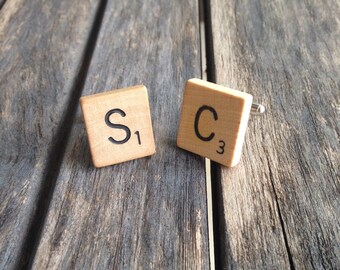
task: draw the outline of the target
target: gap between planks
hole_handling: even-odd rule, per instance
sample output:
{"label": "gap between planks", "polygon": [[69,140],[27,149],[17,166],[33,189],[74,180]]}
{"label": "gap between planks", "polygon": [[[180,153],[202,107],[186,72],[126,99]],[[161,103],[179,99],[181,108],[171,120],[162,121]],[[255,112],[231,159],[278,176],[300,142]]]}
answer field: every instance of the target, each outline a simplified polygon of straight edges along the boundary
{"label": "gap between planks", "polygon": [[[221,246],[218,234],[220,225],[219,212],[219,203],[223,203],[219,197],[220,187],[216,181],[219,181],[221,176],[218,172],[218,165],[205,157],[206,187],[208,222],[209,244],[210,269],[220,269],[223,264],[220,258],[220,254]],[[211,24],[211,17],[210,0],[199,0],[199,7],[200,9],[199,16],[201,55],[201,75],[203,80],[216,83],[215,66],[215,61],[213,51],[213,42]],[[276,192],[274,188],[273,182],[272,185],[275,195],[276,204],[278,208],[281,226],[284,236],[285,246],[289,260],[290,269],[294,270],[295,269],[290,250],[288,244],[283,221],[281,215]],[[208,20],[210,23],[206,24]]]}
{"label": "gap between planks", "polygon": [[7,0],[0,0],[0,11],[4,5],[5,5],[6,1]]}
{"label": "gap between planks", "polygon": [[44,178],[45,180],[40,191],[36,210],[20,253],[20,260],[17,262],[16,269],[32,268],[32,264],[41,238],[42,229],[44,225],[58,176],[61,164],[64,156],[67,143],[75,116],[77,108],[74,104],[77,104],[82,92],[98,37],[99,32],[107,5],[107,0],[101,0],[98,6],[92,27],[89,34],[83,55],[81,58],[79,70],[72,87],[72,93],[65,113],[59,125],[56,138],[58,138],[51,152]]}
{"label": "gap between planks", "polygon": [[[214,223],[213,208],[212,185],[211,166],[211,162],[209,158],[205,158],[205,168],[206,190],[207,211],[208,229],[209,248],[210,270],[216,270],[215,263],[215,259],[216,253],[215,255],[214,230]],[[201,63],[201,76],[203,80],[207,81],[207,64],[206,37],[205,18],[206,20],[205,11],[205,5],[204,0],[199,0],[199,19],[200,41]]]}

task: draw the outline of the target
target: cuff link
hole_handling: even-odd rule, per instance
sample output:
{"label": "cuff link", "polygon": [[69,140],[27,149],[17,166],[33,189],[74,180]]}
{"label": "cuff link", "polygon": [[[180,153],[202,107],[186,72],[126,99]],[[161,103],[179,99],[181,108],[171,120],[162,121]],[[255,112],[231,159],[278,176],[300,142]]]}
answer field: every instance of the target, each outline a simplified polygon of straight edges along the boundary
{"label": "cuff link", "polygon": [[109,91],[88,96],[81,97],[80,102],[87,133],[92,159],[94,166],[98,168],[123,162],[151,155],[155,153],[155,145],[149,105],[147,88],[141,85]]}
{"label": "cuff link", "polygon": [[178,147],[210,159],[225,166],[232,167],[239,163],[247,125],[250,114],[255,115],[262,115],[265,111],[265,106],[256,103],[252,103],[253,98],[252,95],[198,79],[189,79],[186,84],[182,107],[180,122],[178,133],[177,142]]}

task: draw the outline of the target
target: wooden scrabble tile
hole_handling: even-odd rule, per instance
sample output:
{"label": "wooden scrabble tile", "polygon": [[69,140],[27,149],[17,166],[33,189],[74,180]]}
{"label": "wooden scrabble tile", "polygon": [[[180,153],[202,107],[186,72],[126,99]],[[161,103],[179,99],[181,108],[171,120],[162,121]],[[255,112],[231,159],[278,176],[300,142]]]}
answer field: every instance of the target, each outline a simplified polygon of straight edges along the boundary
{"label": "wooden scrabble tile", "polygon": [[246,93],[231,89],[212,83],[196,79],[192,79],[187,82],[183,100],[180,124],[178,132],[177,145],[181,148],[208,158],[223,165],[230,167],[235,166],[239,161],[252,102],[252,96]]}
{"label": "wooden scrabble tile", "polygon": [[82,97],[80,101],[87,132],[93,162],[96,167],[101,167],[119,163],[126,161],[151,155],[155,153],[155,146],[149,106],[147,91],[146,87],[141,85]]}

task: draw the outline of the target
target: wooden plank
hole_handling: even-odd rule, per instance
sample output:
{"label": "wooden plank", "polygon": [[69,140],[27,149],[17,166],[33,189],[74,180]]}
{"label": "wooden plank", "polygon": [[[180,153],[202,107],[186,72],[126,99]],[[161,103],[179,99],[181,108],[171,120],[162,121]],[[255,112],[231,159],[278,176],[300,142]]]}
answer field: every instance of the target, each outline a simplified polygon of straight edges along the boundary
{"label": "wooden plank", "polygon": [[340,57],[339,26],[337,19],[340,15],[339,1],[288,1],[284,0],[268,1],[237,1],[211,0],[210,51],[210,79],[224,85],[248,92],[267,107],[266,115],[260,118],[251,118],[241,163],[233,169],[218,167],[216,172],[220,178],[218,186],[221,219],[218,230],[222,235],[220,258],[223,268],[263,268],[288,269],[287,261],[292,269],[335,269],[340,265],[339,188],[339,61]]}
{"label": "wooden plank", "polygon": [[0,210],[0,269],[10,269],[19,267],[27,262],[29,254],[33,248],[36,229],[40,226],[35,219],[43,206],[37,203],[44,202],[41,195],[47,196],[49,189],[53,184],[51,167],[57,169],[57,162],[61,152],[63,139],[67,131],[67,126],[62,121],[69,116],[68,103],[73,94],[72,89],[77,87],[76,80],[80,73],[85,53],[85,49],[90,31],[94,21],[99,1],[93,0],[80,3],[72,1],[9,0],[0,11],[0,115],[1,119],[0,128],[0,199],[1,203]]}
{"label": "wooden plank", "polygon": [[37,269],[79,268],[84,269],[208,269],[209,259],[204,164],[204,159],[176,148],[176,138],[181,102],[186,80],[192,77],[200,76],[199,26],[197,1],[109,1],[83,94],[85,95],[144,83],[148,90],[157,151],[153,156],[99,169],[95,169],[91,162],[84,124],[79,110],[58,179],[54,195],[33,265]]}

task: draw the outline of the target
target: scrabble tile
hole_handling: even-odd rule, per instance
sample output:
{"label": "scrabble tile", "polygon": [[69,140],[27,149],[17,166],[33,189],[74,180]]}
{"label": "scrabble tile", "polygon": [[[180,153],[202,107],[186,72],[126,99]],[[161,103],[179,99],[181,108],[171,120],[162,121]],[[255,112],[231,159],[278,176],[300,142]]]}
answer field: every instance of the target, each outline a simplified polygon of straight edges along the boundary
{"label": "scrabble tile", "polygon": [[229,167],[235,166],[239,162],[243,143],[252,103],[252,96],[246,93],[235,90],[198,79],[192,79],[187,82],[183,99],[180,123],[178,132],[177,143],[178,147],[208,158],[216,162]]}
{"label": "scrabble tile", "polygon": [[88,139],[92,158],[95,167],[102,167],[126,161],[151,155],[155,153],[155,146],[147,92],[146,86],[135,86],[82,97],[80,101],[87,132]]}

